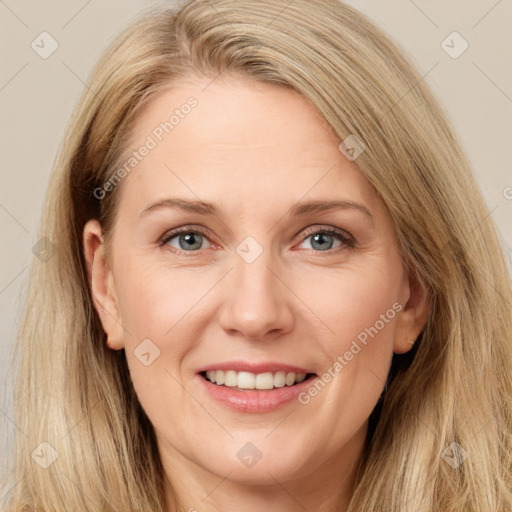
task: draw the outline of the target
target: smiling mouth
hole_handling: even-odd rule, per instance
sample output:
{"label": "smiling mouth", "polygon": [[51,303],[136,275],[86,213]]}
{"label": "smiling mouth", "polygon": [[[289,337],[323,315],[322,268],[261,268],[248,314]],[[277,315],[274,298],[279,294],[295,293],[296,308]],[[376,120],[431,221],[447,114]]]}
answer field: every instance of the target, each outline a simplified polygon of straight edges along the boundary
{"label": "smiling mouth", "polygon": [[286,387],[292,387],[316,376],[316,373],[298,373],[281,371],[273,372],[267,372],[256,374],[250,372],[242,371],[238,372],[233,370],[221,371],[223,370],[214,370],[212,371],[204,371],[199,373],[204,379],[220,387],[226,387],[236,389],[242,391],[248,391],[255,390],[260,391],[265,390],[269,391],[275,389]]}

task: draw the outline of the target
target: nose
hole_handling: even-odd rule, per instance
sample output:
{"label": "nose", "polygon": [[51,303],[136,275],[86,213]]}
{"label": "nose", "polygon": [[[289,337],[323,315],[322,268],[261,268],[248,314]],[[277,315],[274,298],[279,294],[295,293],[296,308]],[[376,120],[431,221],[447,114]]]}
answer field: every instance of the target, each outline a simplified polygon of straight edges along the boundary
{"label": "nose", "polygon": [[294,295],[284,283],[284,271],[272,261],[268,251],[264,251],[252,264],[245,261],[236,254],[234,256],[235,267],[229,276],[229,282],[225,284],[223,297],[224,301],[220,315],[220,323],[222,327],[228,334],[233,335],[237,334],[254,341],[263,340],[289,332],[293,328],[294,318],[291,300]]}

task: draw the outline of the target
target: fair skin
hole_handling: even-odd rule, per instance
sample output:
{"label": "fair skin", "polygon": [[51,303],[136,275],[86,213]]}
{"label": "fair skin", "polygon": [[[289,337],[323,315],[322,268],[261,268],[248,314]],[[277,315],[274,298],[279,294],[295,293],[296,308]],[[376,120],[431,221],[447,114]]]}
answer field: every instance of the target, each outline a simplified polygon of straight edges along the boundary
{"label": "fair skin", "polygon": [[[283,87],[228,77],[212,79],[190,77],[162,93],[147,105],[132,130],[132,150],[140,147],[153,130],[192,95],[199,105],[153,148],[122,183],[110,254],[106,253],[99,222],[91,219],[84,228],[84,248],[96,307],[112,350],[124,349],[133,383],[140,401],[154,427],[165,472],[184,510],[216,511],[281,512],[312,510],[324,512],[345,510],[354,485],[355,470],[364,446],[368,418],[383,390],[393,354],[407,352],[425,324],[428,306],[424,291],[404,272],[389,213],[355,164],[339,152],[338,142],[319,115],[296,93]],[[198,369],[213,362],[240,360],[254,363],[276,361],[305,368],[319,379],[367,328],[371,327],[397,302],[401,308],[307,405],[295,399],[269,412],[237,411],[212,398],[199,378]],[[170,196],[214,203],[218,215],[204,215],[169,207],[156,208],[140,216],[147,206]],[[347,207],[290,217],[288,210],[298,202],[318,201],[350,201]],[[160,350],[160,355],[146,367],[133,352],[147,338]],[[264,251],[250,264],[235,250],[250,235]],[[261,459],[249,468],[236,454],[249,441],[261,452]],[[201,235],[165,237],[171,229],[183,226]],[[349,241],[329,233],[314,237],[328,228],[338,228]],[[171,497],[167,488],[168,510],[173,511]]]}

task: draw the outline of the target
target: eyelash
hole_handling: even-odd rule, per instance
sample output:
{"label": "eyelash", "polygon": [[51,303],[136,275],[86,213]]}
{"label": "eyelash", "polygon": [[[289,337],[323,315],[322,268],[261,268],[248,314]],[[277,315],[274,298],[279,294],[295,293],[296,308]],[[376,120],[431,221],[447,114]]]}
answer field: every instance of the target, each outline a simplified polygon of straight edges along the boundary
{"label": "eyelash", "polygon": [[[302,242],[311,236],[317,234],[326,234],[335,236],[343,244],[338,247],[333,249],[329,249],[325,251],[317,251],[313,249],[307,249],[319,253],[324,252],[330,254],[348,248],[354,248],[356,244],[355,240],[345,232],[336,228],[329,227],[323,229],[313,228],[305,230],[301,242]],[[165,246],[172,239],[181,234],[198,234],[209,240],[208,236],[203,230],[193,229],[187,226],[185,226],[166,233],[160,240],[160,245]],[[190,251],[186,251],[172,247],[170,250],[179,254],[184,253],[188,255],[200,252],[202,250]]]}

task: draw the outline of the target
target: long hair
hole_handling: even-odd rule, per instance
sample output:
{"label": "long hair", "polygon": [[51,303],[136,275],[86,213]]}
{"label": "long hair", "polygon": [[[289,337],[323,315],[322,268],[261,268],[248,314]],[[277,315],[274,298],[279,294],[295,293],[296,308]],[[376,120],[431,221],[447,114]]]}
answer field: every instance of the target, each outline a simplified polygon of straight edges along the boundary
{"label": "long hair", "polygon": [[[448,118],[406,55],[363,14],[337,0],[193,0],[176,7],[156,7],[145,12],[115,39],[98,63],[72,117],[53,170],[41,222],[40,236],[50,248],[47,259],[34,259],[17,344],[19,364],[15,398],[17,431],[12,475],[16,483],[8,510],[141,511],[164,512],[164,476],[152,426],[136,398],[123,351],[110,351],[89,290],[82,246],[82,231],[87,219],[99,218],[107,236],[111,231],[121,184],[99,201],[93,192],[116,173],[137,114],[157,94],[193,72],[214,79],[224,72],[295,89],[313,106],[340,141],[352,134],[366,145],[356,164],[388,208],[405,265],[427,288],[431,305],[427,322],[407,363],[395,355],[392,374],[374,415],[349,511],[512,511],[512,286],[500,241],[473,176],[471,166]],[[46,469],[36,462],[38,456],[45,460]]]}

